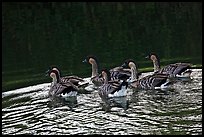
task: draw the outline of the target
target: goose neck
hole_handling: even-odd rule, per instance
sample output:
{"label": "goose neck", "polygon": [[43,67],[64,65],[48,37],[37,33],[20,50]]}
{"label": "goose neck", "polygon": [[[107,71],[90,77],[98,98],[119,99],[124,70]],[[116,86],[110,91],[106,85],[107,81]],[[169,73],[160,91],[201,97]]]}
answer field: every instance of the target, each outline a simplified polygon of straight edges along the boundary
{"label": "goose neck", "polygon": [[51,76],[53,80],[53,84],[59,83],[60,81],[60,76],[56,74],[52,74],[52,76]]}
{"label": "goose neck", "polygon": [[107,84],[108,82],[108,75],[107,74],[103,74],[104,83]]}
{"label": "goose neck", "polygon": [[136,67],[137,66],[133,65],[131,67],[131,82],[137,80],[138,76],[138,72]]}
{"label": "goose neck", "polygon": [[158,60],[153,60],[154,70],[154,72],[158,72],[160,69],[160,64]]}
{"label": "goose neck", "polygon": [[92,77],[94,77],[98,75],[98,66],[96,62],[93,62],[92,65]]}

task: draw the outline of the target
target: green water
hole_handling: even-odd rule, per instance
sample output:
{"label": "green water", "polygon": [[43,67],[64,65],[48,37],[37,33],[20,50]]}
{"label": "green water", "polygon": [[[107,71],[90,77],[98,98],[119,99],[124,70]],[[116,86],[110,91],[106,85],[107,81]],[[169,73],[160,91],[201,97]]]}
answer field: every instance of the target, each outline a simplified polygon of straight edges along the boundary
{"label": "green water", "polygon": [[82,77],[89,77],[91,73],[90,65],[81,63],[87,55],[92,54],[97,56],[100,63],[100,67],[109,68],[120,65],[125,59],[130,58],[134,59],[141,70],[147,68],[152,70],[152,63],[144,58],[149,52],[156,52],[161,59],[162,65],[177,62],[189,62],[195,65],[202,65],[202,2],[170,2],[166,3],[154,2],[119,2],[115,3],[101,2],[88,3],[84,2],[72,2],[62,3],[50,2],[48,3],[4,2],[2,4],[2,91],[5,91],[16,88],[50,81],[49,77],[45,77],[44,73],[50,65],[57,65],[62,71],[63,75],[78,75]]}

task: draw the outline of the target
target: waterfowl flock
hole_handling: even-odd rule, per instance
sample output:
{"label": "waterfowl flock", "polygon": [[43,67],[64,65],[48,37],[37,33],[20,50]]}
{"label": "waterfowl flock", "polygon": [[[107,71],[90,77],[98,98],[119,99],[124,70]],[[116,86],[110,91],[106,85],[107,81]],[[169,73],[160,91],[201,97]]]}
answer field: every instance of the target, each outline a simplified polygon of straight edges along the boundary
{"label": "waterfowl flock", "polygon": [[149,90],[168,89],[176,82],[185,79],[191,79],[191,72],[192,65],[187,63],[178,63],[170,64],[162,68],[161,69],[159,56],[154,53],[150,53],[146,58],[152,60],[154,69],[153,73],[146,76],[142,76],[138,69],[136,62],[132,59],[128,59],[123,62],[117,67],[110,69],[103,69],[99,72],[99,63],[96,57],[92,55],[87,56],[82,62],[87,63],[91,65],[91,73],[89,81],[83,78],[75,75],[66,76],[62,76],[59,68],[55,66],[50,67],[45,73],[52,78],[52,80],[49,92],[49,96],[55,96],[64,98],[65,97],[77,96],[78,93],[81,88],[86,91],[86,86],[92,85],[102,100],[117,97],[122,97],[127,96],[128,89],[142,89]]}

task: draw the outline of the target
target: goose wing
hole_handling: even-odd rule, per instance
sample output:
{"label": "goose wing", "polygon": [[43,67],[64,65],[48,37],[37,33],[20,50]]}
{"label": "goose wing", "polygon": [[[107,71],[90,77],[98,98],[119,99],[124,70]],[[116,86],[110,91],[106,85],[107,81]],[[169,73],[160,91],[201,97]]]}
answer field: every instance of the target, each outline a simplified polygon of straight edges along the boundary
{"label": "goose wing", "polygon": [[92,83],[96,86],[100,86],[103,85],[104,81],[105,80],[101,77],[97,76],[91,78]]}
{"label": "goose wing", "polygon": [[78,85],[79,82],[84,82],[83,78],[81,78],[77,76],[64,76],[66,77],[62,77],[61,80],[62,82],[66,83],[67,82],[71,82],[76,85]]}
{"label": "goose wing", "polygon": [[157,75],[153,75],[149,78],[151,79],[151,83],[152,87],[158,87],[167,82],[168,75],[160,74],[155,74]]}
{"label": "goose wing", "polygon": [[154,75],[149,75],[142,78],[137,81],[132,82],[133,88],[135,84],[136,86],[137,87],[144,89],[154,89],[154,87],[157,87],[162,85],[163,84],[167,81],[168,75],[166,74],[152,74]]}
{"label": "goose wing", "polygon": [[119,91],[120,89],[121,91],[122,86],[126,86],[127,89],[128,83],[125,81],[121,82],[117,81],[109,81],[108,84],[106,84],[102,85],[99,89],[99,94],[101,98],[108,97],[109,94],[112,94],[113,96],[114,93]]}
{"label": "goose wing", "polygon": [[185,63],[177,63],[173,64],[170,64],[166,66],[159,71],[159,73],[170,74],[180,74],[186,70],[190,68],[191,68],[191,64]]}
{"label": "goose wing", "polygon": [[116,79],[127,80],[131,75],[131,71],[129,69],[125,69],[122,67],[116,67],[114,68],[108,71],[110,71],[111,80],[118,80]]}
{"label": "goose wing", "polygon": [[67,83],[59,82],[61,83],[57,83],[56,88],[57,86],[57,89],[55,93],[56,95],[68,93],[72,91],[78,91],[79,90],[77,86],[70,82],[65,82]]}
{"label": "goose wing", "polygon": [[177,66],[173,73],[174,74],[179,74],[179,75],[186,70],[191,68],[191,64],[185,63],[175,63],[176,67]]}
{"label": "goose wing", "polygon": [[100,87],[99,88],[99,92],[98,92],[100,97],[102,98],[106,98],[109,96],[107,95],[113,93],[117,90],[118,86],[110,84],[104,84]]}

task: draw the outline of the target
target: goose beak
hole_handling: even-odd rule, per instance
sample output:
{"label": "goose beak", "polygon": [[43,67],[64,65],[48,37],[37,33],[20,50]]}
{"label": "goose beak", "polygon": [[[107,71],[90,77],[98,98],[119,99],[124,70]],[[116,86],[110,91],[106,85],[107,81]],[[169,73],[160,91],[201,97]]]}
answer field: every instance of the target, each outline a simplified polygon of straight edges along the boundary
{"label": "goose beak", "polygon": [[81,62],[85,63],[87,62],[87,61],[86,59]]}
{"label": "goose beak", "polygon": [[149,59],[149,55],[144,58]]}
{"label": "goose beak", "polygon": [[126,64],[124,62],[121,66],[121,67],[126,68]]}

